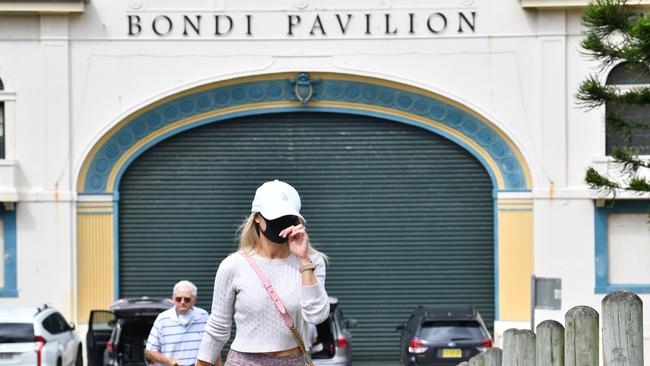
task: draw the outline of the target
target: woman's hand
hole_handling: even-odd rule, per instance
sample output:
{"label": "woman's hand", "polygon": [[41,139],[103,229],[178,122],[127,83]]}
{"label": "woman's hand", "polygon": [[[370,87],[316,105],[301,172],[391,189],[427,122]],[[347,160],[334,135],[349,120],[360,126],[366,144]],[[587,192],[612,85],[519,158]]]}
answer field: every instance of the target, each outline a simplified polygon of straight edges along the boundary
{"label": "woman's hand", "polygon": [[284,238],[288,238],[289,248],[292,254],[296,256],[300,260],[309,260],[308,255],[308,249],[309,239],[304,226],[301,224],[297,225],[291,226],[281,231],[279,235]]}

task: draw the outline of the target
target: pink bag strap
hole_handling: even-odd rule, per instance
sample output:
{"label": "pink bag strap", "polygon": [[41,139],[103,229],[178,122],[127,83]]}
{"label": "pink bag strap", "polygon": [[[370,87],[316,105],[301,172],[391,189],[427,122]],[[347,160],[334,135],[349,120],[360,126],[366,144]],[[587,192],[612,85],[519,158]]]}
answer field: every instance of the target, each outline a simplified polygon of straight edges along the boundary
{"label": "pink bag strap", "polygon": [[304,342],[296,329],[292,320],[283,304],[269,281],[259,266],[253,258],[247,255],[242,254],[253,269],[263,284],[281,315],[283,320],[289,329],[303,355],[308,366],[315,366],[311,358],[311,356],[307,351]]}
{"label": "pink bag strap", "polygon": [[254,270],[272,299],[276,307],[280,313],[285,324],[290,328],[294,326],[294,324],[291,318],[288,314],[283,304],[269,281],[259,266],[253,258],[247,255],[243,255],[243,256]]}

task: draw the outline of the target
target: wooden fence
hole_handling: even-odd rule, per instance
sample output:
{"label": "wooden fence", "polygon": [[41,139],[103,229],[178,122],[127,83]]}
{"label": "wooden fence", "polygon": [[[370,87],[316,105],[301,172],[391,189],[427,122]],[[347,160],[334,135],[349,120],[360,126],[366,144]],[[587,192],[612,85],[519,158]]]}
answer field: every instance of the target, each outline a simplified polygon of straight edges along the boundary
{"label": "wooden fence", "polygon": [[[577,306],[567,312],[565,318],[566,330],[559,322],[548,320],[538,324],[535,333],[529,330],[508,329],[504,334],[503,349],[493,348],[459,364],[459,366],[595,366],[599,364],[599,315],[597,311],[587,306]],[[643,366],[643,336],[642,301],[636,294],[626,291],[616,291],[606,296],[602,302],[602,336],[603,358],[604,366]]]}

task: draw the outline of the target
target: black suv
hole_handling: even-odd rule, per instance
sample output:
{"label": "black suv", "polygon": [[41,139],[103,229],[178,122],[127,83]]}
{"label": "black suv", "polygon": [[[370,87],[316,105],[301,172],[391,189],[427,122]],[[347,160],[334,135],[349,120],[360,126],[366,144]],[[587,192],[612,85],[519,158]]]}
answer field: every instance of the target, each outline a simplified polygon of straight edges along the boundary
{"label": "black suv", "polygon": [[143,297],[141,298],[131,298],[118,300],[110,306],[110,311],[102,310],[93,310],[90,314],[89,327],[86,339],[88,366],[142,366],[147,365],[144,351],[149,333],[158,314],[174,306],[172,299],[164,299]]}
{"label": "black suv", "polygon": [[468,360],[475,355],[492,347],[492,338],[479,313],[472,307],[438,308],[430,308],[419,306],[413,311],[408,322],[396,327],[396,331],[401,332],[400,347],[400,364],[404,366],[447,366],[456,365],[460,362]]}

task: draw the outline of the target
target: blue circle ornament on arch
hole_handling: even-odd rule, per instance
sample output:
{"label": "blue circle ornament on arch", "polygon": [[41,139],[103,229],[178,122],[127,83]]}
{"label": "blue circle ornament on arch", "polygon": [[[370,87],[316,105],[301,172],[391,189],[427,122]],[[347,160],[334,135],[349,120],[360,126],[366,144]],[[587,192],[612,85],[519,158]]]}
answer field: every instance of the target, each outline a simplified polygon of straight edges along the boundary
{"label": "blue circle ornament on arch", "polygon": [[[112,136],[96,149],[84,178],[83,193],[108,193],[108,178],[123,154],[140,141],[156,135],[152,142],[145,144],[119,168],[123,172],[130,162],[150,146],[175,134],[208,123],[252,114],[286,112],[325,112],[362,114],[409,124],[430,130],[454,141],[478,158],[493,177],[497,174],[503,177],[503,186],[494,189],[513,191],[528,191],[525,169],[517,155],[495,127],[485,123],[468,112],[431,93],[424,94],[369,78],[368,82],[357,76],[320,74],[314,79],[307,73],[297,73],[295,77],[271,79],[260,77],[259,81],[249,78],[210,88],[203,87],[195,92],[189,91],[178,97],[170,97],[167,101],[140,113],[110,132]],[[171,124],[203,114],[228,108],[244,107],[248,105],[256,107],[229,114],[220,114],[216,117],[201,119],[162,134],[158,132]],[[414,119],[409,119],[408,115],[437,122],[454,131],[481,148],[494,161],[499,172],[494,172],[475,148],[432,124],[426,124]],[[264,103],[293,102],[289,107],[265,109]],[[335,106],[315,102],[335,102]],[[390,112],[400,113],[398,118]],[[116,188],[119,182],[113,182]]]}

